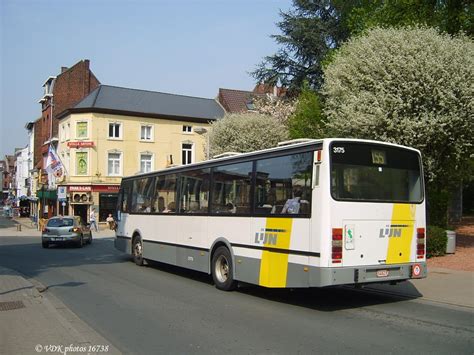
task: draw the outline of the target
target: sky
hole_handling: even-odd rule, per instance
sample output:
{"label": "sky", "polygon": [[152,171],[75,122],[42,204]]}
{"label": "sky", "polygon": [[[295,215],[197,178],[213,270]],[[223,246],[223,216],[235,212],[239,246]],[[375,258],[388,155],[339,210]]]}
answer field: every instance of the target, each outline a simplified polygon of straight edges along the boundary
{"label": "sky", "polygon": [[252,90],[256,80],[249,74],[266,56],[276,52],[278,47],[271,35],[280,33],[276,25],[281,18],[279,12],[291,9],[291,0],[123,0],[0,0],[0,53],[1,79],[0,160],[7,154],[13,154],[15,148],[25,147],[28,143],[25,125],[41,116],[41,107],[38,101],[43,95],[43,84],[49,76],[58,76],[61,67],[70,67],[82,59],[89,59],[91,69],[102,84],[209,98],[216,98],[219,88]]}

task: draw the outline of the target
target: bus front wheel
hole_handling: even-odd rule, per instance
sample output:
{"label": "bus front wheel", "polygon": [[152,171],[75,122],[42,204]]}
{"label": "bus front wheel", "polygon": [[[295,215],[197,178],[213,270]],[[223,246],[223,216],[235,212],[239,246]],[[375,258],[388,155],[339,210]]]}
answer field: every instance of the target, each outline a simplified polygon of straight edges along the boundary
{"label": "bus front wheel", "polygon": [[212,275],[216,288],[221,290],[228,291],[235,289],[236,282],[233,278],[233,267],[231,254],[227,248],[221,245],[215,252],[212,259]]}
{"label": "bus front wheel", "polygon": [[142,266],[144,265],[143,250],[143,246],[142,241],[140,237],[136,237],[133,242],[132,251],[133,256],[133,260],[137,266]]}

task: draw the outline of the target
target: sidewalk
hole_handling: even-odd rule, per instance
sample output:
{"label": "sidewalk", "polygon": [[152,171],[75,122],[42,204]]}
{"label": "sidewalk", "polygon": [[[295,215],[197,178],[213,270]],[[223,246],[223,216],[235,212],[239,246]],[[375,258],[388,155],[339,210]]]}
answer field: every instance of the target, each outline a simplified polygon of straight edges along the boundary
{"label": "sidewalk", "polygon": [[[121,353],[105,339],[80,319],[52,294],[48,292],[43,292],[44,286],[34,279],[28,279],[15,271],[0,266],[0,354],[37,354],[42,353],[65,354],[97,354],[101,353],[114,354]],[[36,230],[28,218],[21,218],[9,219],[1,218],[0,236],[31,236],[40,238],[41,232]],[[104,229],[92,234],[95,239],[110,238],[114,236],[114,232],[107,229]],[[21,231],[18,231],[17,224],[21,225]]]}
{"label": "sidewalk", "polygon": [[33,280],[29,280],[14,271],[0,266],[0,354],[36,354],[40,353],[83,354],[103,353],[112,354],[121,354],[118,350],[74,314],[60,301],[48,292],[39,293],[44,287]]}
{"label": "sidewalk", "polygon": [[404,297],[411,298],[418,298],[433,302],[441,303],[470,308],[474,309],[474,272],[440,268],[428,268],[428,277],[424,279],[412,280],[400,283],[394,286],[385,284],[381,285],[366,286],[364,290],[393,294]]}

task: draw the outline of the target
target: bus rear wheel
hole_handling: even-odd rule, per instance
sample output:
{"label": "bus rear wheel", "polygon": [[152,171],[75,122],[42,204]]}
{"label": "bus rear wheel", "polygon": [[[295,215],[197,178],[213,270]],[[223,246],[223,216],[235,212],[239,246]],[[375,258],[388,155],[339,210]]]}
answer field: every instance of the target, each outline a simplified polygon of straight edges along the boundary
{"label": "bus rear wheel", "polygon": [[141,266],[145,265],[144,264],[143,251],[143,246],[142,241],[140,237],[138,237],[134,239],[134,240],[132,248],[133,261],[134,261],[136,265]]}
{"label": "bus rear wheel", "polygon": [[228,291],[235,289],[236,285],[236,282],[233,277],[233,267],[231,254],[227,248],[221,245],[215,252],[212,259],[212,275],[216,288],[221,290]]}

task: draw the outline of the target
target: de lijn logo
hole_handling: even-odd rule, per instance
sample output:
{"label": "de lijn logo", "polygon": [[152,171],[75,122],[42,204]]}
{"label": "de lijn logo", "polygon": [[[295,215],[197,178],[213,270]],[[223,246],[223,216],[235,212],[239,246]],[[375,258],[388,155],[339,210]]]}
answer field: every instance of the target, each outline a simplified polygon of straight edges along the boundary
{"label": "de lijn logo", "polygon": [[401,237],[402,235],[402,229],[409,226],[405,225],[392,225],[390,226],[386,226],[385,228],[381,228],[379,234],[379,238],[392,237],[396,238],[397,237]]}
{"label": "de lijn logo", "polygon": [[276,246],[277,244],[279,234],[282,233],[286,232],[286,230],[280,229],[266,229],[262,228],[260,231],[255,233],[255,239],[254,243],[256,244],[263,245],[272,245]]}

